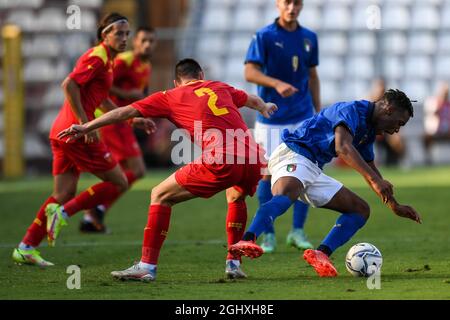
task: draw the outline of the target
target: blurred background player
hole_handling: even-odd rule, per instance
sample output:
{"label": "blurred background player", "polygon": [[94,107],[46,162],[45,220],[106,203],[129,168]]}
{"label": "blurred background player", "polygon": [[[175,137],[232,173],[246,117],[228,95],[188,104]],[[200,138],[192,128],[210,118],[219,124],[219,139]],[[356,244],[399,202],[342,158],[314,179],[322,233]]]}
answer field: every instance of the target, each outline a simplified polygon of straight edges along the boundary
{"label": "blurred background player", "polygon": [[312,118],[306,121],[294,132],[284,131],[282,137],[283,142],[274,152],[269,161],[269,169],[272,174],[273,191],[274,195],[272,199],[259,208],[251,225],[241,241],[231,246],[230,252],[254,258],[263,253],[255,241],[268,224],[282,214],[300,197],[315,207],[325,208],[341,213],[334,226],[316,250],[309,249],[304,252],[303,257],[321,277],[337,277],[337,272],[329,257],[335,250],[347,242],[358,230],[364,226],[370,215],[370,208],[367,202],[347,188],[340,182],[322,173],[323,166],[337,156],[341,157],[349,166],[361,174],[373,190],[396,215],[422,223],[419,214],[410,206],[398,204],[394,196],[394,186],[383,178],[375,165],[373,147],[376,135],[382,133],[393,134],[406,124],[413,115],[413,109],[410,99],[400,90],[388,90],[381,99],[374,103],[365,100],[337,103],[323,110]]}
{"label": "blurred background player", "polygon": [[[151,58],[156,46],[157,41],[154,29],[149,27],[138,27],[133,38],[133,50],[118,54],[114,61],[114,77],[113,84],[110,90],[110,96],[113,102],[119,107],[128,105],[145,97],[148,92],[149,82],[151,71]],[[122,167],[127,174],[130,185],[145,174],[145,165],[141,150],[133,131],[133,127],[127,123],[125,122],[104,127],[100,130],[102,142],[104,142],[115,159]],[[106,232],[106,227],[103,222],[106,210],[112,205],[111,201],[100,205],[93,209],[87,210],[80,224],[80,231],[87,232]],[[102,110],[96,109],[96,116],[103,114]]]}
{"label": "blurred background player", "polygon": [[[44,267],[54,265],[44,260],[36,248],[47,234],[49,245],[53,247],[61,227],[67,224],[66,219],[81,210],[92,208],[117,198],[128,188],[127,177],[122,170],[104,144],[99,140],[96,132],[91,132],[82,139],[72,143],[67,143],[57,137],[58,132],[73,124],[82,124],[94,119],[95,108],[100,105],[107,109],[112,109],[116,107],[108,98],[109,93],[113,80],[113,62],[116,55],[125,50],[129,33],[129,26],[127,18],[117,13],[112,13],[102,18],[97,31],[98,45],[90,49],[80,57],[73,70],[64,81],[62,85],[66,98],[60,111],[52,126],[49,137],[53,155],[53,165],[54,187],[53,194],[43,203],[36,216],[19,245],[13,252],[13,260],[18,263],[32,264]],[[104,181],[89,188],[75,197],[79,177],[81,172],[90,172]],[[149,121],[143,119],[145,124]]]}
{"label": "blurred background player", "polygon": [[436,95],[427,99],[424,104],[425,114],[424,123],[425,121],[425,131],[423,141],[425,152],[425,158],[426,164],[432,164],[431,149],[435,142],[444,141],[450,142],[450,109],[449,88],[449,84],[446,82],[440,82]]}
{"label": "blurred background player", "polygon": [[[247,81],[257,84],[259,96],[265,101],[276,103],[279,108],[278,112],[268,119],[258,115],[255,125],[255,140],[263,146],[269,158],[273,151],[281,142],[280,137],[283,129],[294,130],[305,120],[320,110],[320,84],[316,67],[319,62],[318,42],[316,34],[298,23],[297,19],[303,7],[303,0],[277,0],[276,5],[278,9],[279,15],[275,22],[259,30],[254,37],[248,50],[245,62],[245,77]],[[308,205],[298,200],[294,204],[292,229],[287,237],[287,244],[302,250],[312,248],[312,244],[308,241],[303,229],[308,211]],[[272,198],[270,175],[265,175],[259,183],[257,192],[259,203],[261,206]],[[276,246],[275,230],[273,225],[268,225],[262,244],[264,252],[269,253],[274,251]]]}
{"label": "blurred background player", "polygon": [[[266,103],[259,97],[234,88],[222,82],[204,80],[204,74],[199,64],[194,59],[184,59],[176,64],[175,73],[174,89],[156,93],[144,99],[118,110],[109,112],[87,124],[81,125],[74,125],[58,134],[62,138],[77,139],[100,127],[135,117],[164,117],[189,132],[191,140],[202,147],[203,153],[199,158],[184,166],[158,185],[152,189],[147,225],[144,230],[144,236],[141,261],[126,270],[111,272],[112,276],[118,279],[151,281],[155,280],[157,263],[162,245],[167,235],[172,207],[178,203],[199,197],[209,198],[225,189],[228,205],[227,222],[226,226],[229,246],[240,240],[245,229],[247,214],[245,199],[247,195],[252,196],[256,190],[257,184],[261,177],[264,159],[259,147],[250,135],[247,127],[238,109],[244,106],[257,110],[267,118],[278,108],[273,103]],[[240,267],[240,257],[228,254],[226,260],[226,275],[231,278],[246,278]],[[201,123],[201,136],[194,133],[199,122]],[[236,148],[236,143],[244,143],[243,154],[240,148]],[[235,136],[241,129],[245,136]],[[212,129],[219,132],[220,137],[212,133]]]}
{"label": "blurred background player", "polygon": [[[406,145],[402,136],[399,132],[392,134],[393,135],[384,133],[377,136],[376,141],[376,145],[381,149],[383,154],[383,158],[382,163],[387,166],[398,166],[406,153]],[[373,81],[371,91],[368,97],[369,101],[375,102],[383,98],[384,94],[386,90],[386,81],[382,78],[378,78]]]}

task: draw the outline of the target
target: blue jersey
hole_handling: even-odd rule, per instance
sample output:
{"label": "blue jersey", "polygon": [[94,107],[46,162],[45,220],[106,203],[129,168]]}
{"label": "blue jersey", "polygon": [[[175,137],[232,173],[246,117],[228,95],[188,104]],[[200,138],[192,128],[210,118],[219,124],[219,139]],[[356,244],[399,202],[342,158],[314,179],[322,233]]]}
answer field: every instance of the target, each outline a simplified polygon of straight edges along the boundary
{"label": "blue jersey", "polygon": [[374,103],[364,100],[360,101],[344,102],[337,103],[329,107],[325,108],[311,118],[307,120],[292,133],[285,129],[282,134],[282,141],[293,151],[306,157],[317,164],[321,168],[333,158],[337,156],[335,149],[335,128],[339,125],[345,125],[353,136],[353,144],[365,161],[370,162],[374,160],[374,154],[373,147],[375,140],[376,134],[371,122],[374,107]]}
{"label": "blue jersey", "polygon": [[260,65],[264,74],[279,79],[296,87],[299,91],[291,97],[283,98],[275,89],[258,85],[258,94],[263,100],[277,104],[279,110],[272,115],[270,119],[266,119],[262,115],[258,115],[257,121],[270,124],[291,124],[300,122],[314,115],[312,98],[309,89],[309,69],[318,65],[318,44],[317,37],[315,33],[301,26],[294,31],[290,32],[284,29],[276,22],[259,30],[254,36],[248,50],[245,63],[251,62]]}

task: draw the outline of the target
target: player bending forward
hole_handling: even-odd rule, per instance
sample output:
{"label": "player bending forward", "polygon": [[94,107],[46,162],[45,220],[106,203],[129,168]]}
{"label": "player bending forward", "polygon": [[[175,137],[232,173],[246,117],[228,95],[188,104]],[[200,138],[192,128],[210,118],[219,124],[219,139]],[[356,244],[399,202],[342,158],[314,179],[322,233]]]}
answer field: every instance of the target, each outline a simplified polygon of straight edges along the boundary
{"label": "player bending forward", "polygon": [[366,222],[370,214],[370,209],[368,203],[336,180],[322,173],[323,166],[337,156],[341,157],[346,163],[360,173],[374,191],[395,214],[421,223],[421,217],[412,207],[398,204],[394,197],[393,185],[384,179],[374,164],[373,146],[376,134],[395,134],[413,115],[413,109],[410,99],[401,91],[392,89],[385,92],[382,99],[373,103],[366,100],[337,103],[323,110],[312,118],[306,121],[292,133],[284,131],[282,138],[283,143],[274,151],[269,161],[269,170],[272,175],[272,190],[274,197],[259,208],[251,225],[241,241],[229,248],[230,253],[236,256],[240,254],[254,258],[259,256],[264,252],[254,241],[273,220],[285,212],[297,198],[316,207],[330,209],[341,213],[334,226],[316,250],[309,249],[305,251],[303,257],[315,270],[320,276],[327,277],[337,276],[337,272],[329,257],[335,250],[347,242]]}
{"label": "player bending forward", "polygon": [[[203,72],[196,60],[186,59],[177,63],[175,70],[175,89],[156,93],[130,105],[110,112],[88,123],[81,125],[73,125],[59,134],[60,138],[70,136],[69,140],[75,140],[103,126],[136,117],[156,117],[167,118],[180,128],[187,130],[193,142],[201,145],[203,151],[201,157],[181,168],[152,190],[147,224],[144,231],[141,261],[126,270],[111,272],[114,278],[150,281],[155,279],[159,254],[168,231],[172,205],[198,197],[208,198],[225,189],[228,206],[227,223],[228,245],[232,245],[242,238],[247,218],[247,212],[245,200],[246,195],[253,196],[260,178],[264,153],[253,140],[237,108],[244,106],[254,109],[267,117],[277,110],[276,105],[264,102],[261,98],[248,94],[219,81],[205,81]],[[226,273],[229,277],[238,278],[246,277],[240,267],[240,255],[234,256],[228,253],[226,263]],[[246,134],[236,139],[238,132]]]}

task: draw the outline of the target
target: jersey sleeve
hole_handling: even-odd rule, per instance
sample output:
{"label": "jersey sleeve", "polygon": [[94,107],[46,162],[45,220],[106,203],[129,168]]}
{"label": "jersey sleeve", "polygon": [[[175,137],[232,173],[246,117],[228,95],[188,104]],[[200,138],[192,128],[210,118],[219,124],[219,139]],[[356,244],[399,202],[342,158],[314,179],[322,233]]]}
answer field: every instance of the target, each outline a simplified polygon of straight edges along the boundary
{"label": "jersey sleeve", "polygon": [[316,35],[314,35],[312,40],[311,57],[309,65],[310,69],[319,65],[319,52],[318,39]]}
{"label": "jersey sleeve", "polygon": [[68,76],[75,81],[79,85],[83,85],[95,78],[96,76],[105,66],[101,58],[94,56],[89,57],[84,57],[79,60],[73,70]]}
{"label": "jersey sleeve", "polygon": [[170,114],[170,110],[168,100],[165,92],[157,92],[145,98],[131,104],[131,106],[140,112],[143,118],[144,117],[167,118]]}
{"label": "jersey sleeve", "polygon": [[350,132],[352,136],[356,136],[355,135],[359,121],[358,113],[352,105],[346,105],[340,108],[339,108],[331,115],[331,119],[333,130],[338,126],[341,125],[345,126]]}
{"label": "jersey sleeve", "polygon": [[248,49],[247,54],[245,59],[245,63],[249,63],[249,62],[258,64],[262,66],[266,64],[266,52],[263,38],[261,33],[257,32],[253,37]]}
{"label": "jersey sleeve", "polygon": [[362,157],[366,162],[370,162],[374,160],[375,157],[374,152],[374,143],[372,142],[370,143],[364,144],[356,148]]}
{"label": "jersey sleeve", "polygon": [[247,101],[248,99],[248,94],[244,91],[239,89],[233,88],[235,87],[230,87],[230,93],[232,97],[233,103],[239,108],[243,107]]}

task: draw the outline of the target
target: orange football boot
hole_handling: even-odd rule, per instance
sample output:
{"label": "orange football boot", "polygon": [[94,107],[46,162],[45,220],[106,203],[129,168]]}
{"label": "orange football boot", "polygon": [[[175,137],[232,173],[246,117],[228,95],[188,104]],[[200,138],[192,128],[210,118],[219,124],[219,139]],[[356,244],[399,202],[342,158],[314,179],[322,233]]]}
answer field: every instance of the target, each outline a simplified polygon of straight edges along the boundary
{"label": "orange football boot", "polygon": [[304,251],[303,257],[306,262],[312,266],[320,277],[335,277],[339,274],[329,258],[326,254],[318,250],[309,249]]}
{"label": "orange football boot", "polygon": [[230,246],[228,250],[233,256],[239,257],[243,255],[250,258],[257,258],[263,254],[263,249],[253,241],[248,241],[242,240]]}

